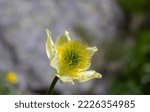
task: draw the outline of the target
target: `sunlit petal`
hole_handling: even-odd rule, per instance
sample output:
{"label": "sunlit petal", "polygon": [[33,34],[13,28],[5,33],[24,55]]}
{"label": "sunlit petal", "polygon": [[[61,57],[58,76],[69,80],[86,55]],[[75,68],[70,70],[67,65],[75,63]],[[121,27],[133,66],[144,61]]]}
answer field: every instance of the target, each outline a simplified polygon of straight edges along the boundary
{"label": "sunlit petal", "polygon": [[46,45],[46,53],[48,57],[50,60],[51,61],[54,56],[55,52],[54,44],[51,38],[51,31],[50,33],[48,29],[46,29],[47,36]]}
{"label": "sunlit petal", "polygon": [[55,44],[56,46],[57,47],[58,47],[69,41],[70,41],[69,32],[65,31],[66,32],[62,35],[58,36],[58,37]]}
{"label": "sunlit petal", "polygon": [[97,47],[89,47],[87,48],[89,52],[91,57],[92,57],[97,50]]}
{"label": "sunlit petal", "polygon": [[54,68],[58,73],[59,71],[58,58],[57,53],[55,53],[55,54],[51,61],[50,66]]}
{"label": "sunlit petal", "polygon": [[102,78],[102,75],[97,72],[93,71],[94,70],[90,70],[88,71],[84,71],[79,73],[79,78],[77,79],[76,80],[80,82],[84,82],[90,80],[91,79],[98,78]]}
{"label": "sunlit petal", "polygon": [[55,75],[58,77],[59,77],[60,81],[63,83],[68,82],[72,82],[70,83],[74,84],[73,79],[68,75],[63,75],[63,76],[59,74],[56,73]]}

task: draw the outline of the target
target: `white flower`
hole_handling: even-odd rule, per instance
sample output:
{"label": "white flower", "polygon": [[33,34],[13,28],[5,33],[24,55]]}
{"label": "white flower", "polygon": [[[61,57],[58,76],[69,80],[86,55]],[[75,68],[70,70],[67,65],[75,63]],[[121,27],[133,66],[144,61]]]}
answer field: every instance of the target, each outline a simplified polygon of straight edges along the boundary
{"label": "white flower", "polygon": [[55,70],[55,75],[63,82],[71,82],[73,83],[75,81],[84,82],[94,78],[102,78],[102,75],[98,73],[93,70],[88,70],[91,64],[91,59],[93,55],[97,50],[97,48],[95,47],[89,47],[85,44],[77,40],[71,40],[68,32],[66,30],[64,35],[60,35],[56,40],[55,45],[53,42],[51,38],[51,34],[48,29],[46,31],[47,35],[46,48],[46,52],[48,57],[50,61],[50,66],[54,68]]}

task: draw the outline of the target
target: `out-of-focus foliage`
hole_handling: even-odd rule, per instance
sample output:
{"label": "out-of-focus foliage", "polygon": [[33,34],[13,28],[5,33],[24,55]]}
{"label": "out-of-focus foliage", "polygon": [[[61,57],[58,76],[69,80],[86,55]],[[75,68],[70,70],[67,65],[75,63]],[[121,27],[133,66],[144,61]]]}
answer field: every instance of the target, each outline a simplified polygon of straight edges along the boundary
{"label": "out-of-focus foliage", "polygon": [[131,49],[130,50],[128,54],[123,54],[127,56],[126,57],[125,63],[122,71],[120,74],[121,76],[117,77],[119,78],[114,80],[114,84],[112,88],[112,94],[150,94],[150,90],[148,89],[150,86],[150,32],[146,31],[139,31],[139,32],[135,41],[135,44],[133,48]]}
{"label": "out-of-focus foliage", "polygon": [[[118,49],[117,53],[114,54],[121,54],[123,55],[121,59],[122,64],[120,68],[117,72],[111,74],[115,75],[112,82],[111,94],[150,94],[150,45],[150,28],[149,24],[150,22],[149,18],[150,6],[150,0],[118,0],[120,7],[123,9],[125,16],[129,16],[127,15],[130,14],[130,18],[126,18],[126,21],[130,21],[131,22],[124,23],[129,28],[127,29],[122,29],[122,31],[119,36],[124,41],[122,45],[124,46],[123,48],[127,49],[122,52],[120,51],[122,51],[122,47],[117,48],[118,47],[112,48],[114,49]],[[140,16],[135,16],[135,14],[139,14],[140,12]],[[128,47],[128,42],[130,43]]]}
{"label": "out-of-focus foliage", "polygon": [[150,0],[118,0],[118,1],[120,5],[123,10],[129,13],[144,13],[149,11],[150,9]]}

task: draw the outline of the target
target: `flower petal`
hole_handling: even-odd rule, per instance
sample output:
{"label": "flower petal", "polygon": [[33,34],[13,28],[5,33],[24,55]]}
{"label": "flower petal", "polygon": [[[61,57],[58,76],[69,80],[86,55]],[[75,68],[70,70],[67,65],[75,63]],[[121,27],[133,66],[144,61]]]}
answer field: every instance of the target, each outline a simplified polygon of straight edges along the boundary
{"label": "flower petal", "polygon": [[57,73],[54,74],[59,78],[62,83],[69,82],[71,82],[74,86],[74,83],[72,79],[69,75],[64,75],[62,76]]}
{"label": "flower petal", "polygon": [[46,45],[46,51],[47,55],[50,60],[51,61],[54,56],[55,52],[54,44],[51,38],[51,31],[50,33],[48,29],[46,29],[47,36]]}
{"label": "flower petal", "polygon": [[[90,59],[91,59],[94,54],[97,50],[97,47],[88,47],[87,49],[89,53]],[[89,69],[90,65],[91,67],[91,62],[89,62],[89,63],[85,69],[82,70],[86,70]]]}
{"label": "flower petal", "polygon": [[80,82],[84,82],[90,80],[91,79],[98,78],[102,78],[102,75],[92,70],[88,70],[90,71],[84,71],[79,73],[80,78],[79,76],[76,80]]}
{"label": "flower petal", "polygon": [[59,72],[59,71],[58,58],[57,53],[55,53],[55,54],[51,61],[50,66],[54,68],[58,74]]}
{"label": "flower petal", "polygon": [[98,49],[96,48],[98,47],[93,46],[95,47],[88,47],[87,50],[89,51],[91,58]]}
{"label": "flower petal", "polygon": [[65,34],[61,35],[57,38],[56,43],[55,42],[56,47],[58,47],[71,40],[69,34],[69,32],[65,31]]}

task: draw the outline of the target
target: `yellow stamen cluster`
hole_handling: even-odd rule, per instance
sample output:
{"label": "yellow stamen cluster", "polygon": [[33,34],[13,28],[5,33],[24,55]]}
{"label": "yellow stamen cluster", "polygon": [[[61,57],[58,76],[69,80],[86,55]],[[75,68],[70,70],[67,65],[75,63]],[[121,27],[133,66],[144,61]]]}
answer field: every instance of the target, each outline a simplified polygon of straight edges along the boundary
{"label": "yellow stamen cluster", "polygon": [[59,71],[63,74],[61,75],[68,75],[73,76],[82,70],[83,70],[89,66],[90,60],[90,55],[87,49],[87,46],[79,41],[75,40],[72,41],[69,41],[64,44],[61,46],[57,48],[58,53],[58,57],[59,67],[61,71]]}

